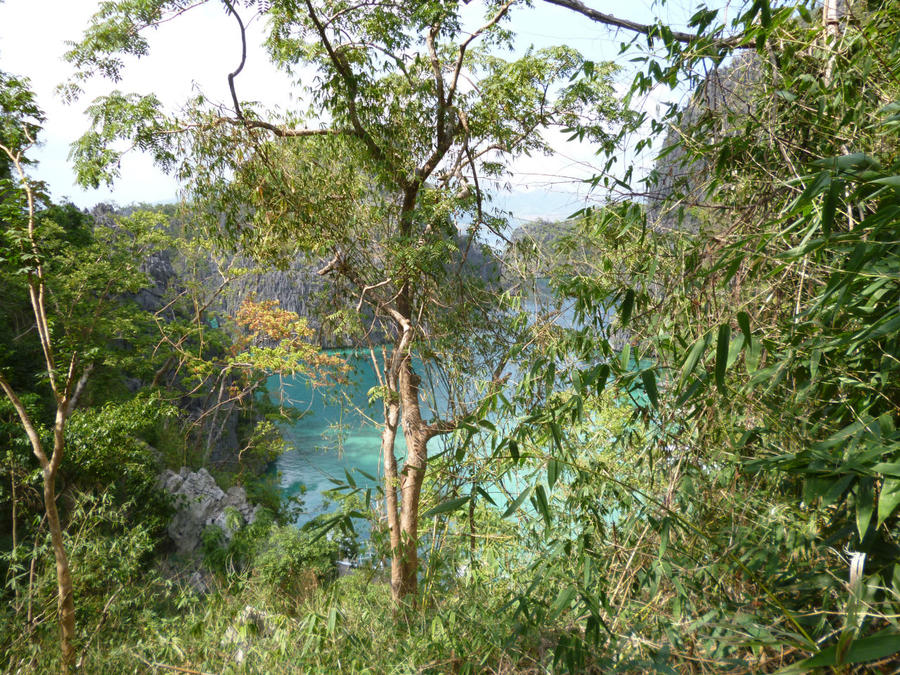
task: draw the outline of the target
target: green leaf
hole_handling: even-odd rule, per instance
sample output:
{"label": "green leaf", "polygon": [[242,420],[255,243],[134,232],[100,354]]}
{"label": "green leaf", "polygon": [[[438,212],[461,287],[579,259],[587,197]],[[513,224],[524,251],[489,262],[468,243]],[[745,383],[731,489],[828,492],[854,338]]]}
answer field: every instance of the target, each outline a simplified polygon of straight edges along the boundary
{"label": "green leaf", "polygon": [[425,519],[436,515],[448,513],[455,511],[471,500],[471,495],[467,496],[461,497],[449,500],[438,505],[422,514],[421,518]]}
{"label": "green leaf", "polygon": [[543,485],[538,484],[535,489],[535,498],[534,500],[536,508],[544,520],[548,527],[551,525],[551,519],[548,500],[547,497],[546,492]]}
{"label": "green leaf", "polygon": [[810,358],[810,381],[811,383],[815,381],[817,376],[822,354],[821,350],[814,350]]}
{"label": "green leaf", "polygon": [[885,185],[900,188],[900,176],[887,176],[870,181],[873,183]]}
{"label": "green leaf", "polygon": [[609,377],[610,369],[607,364],[603,364],[599,370],[596,383],[596,388],[597,396],[601,396],[607,384]]}
{"label": "green leaf", "polygon": [[530,486],[523,491],[512,503],[502,515],[501,518],[506,518],[514,513],[528,497],[531,494],[532,486]]}
{"label": "green leaf", "polygon": [[634,305],[635,295],[633,289],[627,289],[621,308],[620,319],[622,326],[627,325],[631,317]]}
{"label": "green leaf", "polygon": [[627,342],[623,347],[619,358],[620,366],[622,370],[626,370],[629,368],[631,356],[631,345]]}
{"label": "green leaf", "polygon": [[831,181],[831,172],[826,170],[816,175],[814,179],[808,184],[798,200],[798,205],[808,202],[815,196],[822,192],[825,188],[829,186]]}
{"label": "green leaf", "polygon": [[493,423],[486,419],[480,419],[477,423],[484,428],[492,432],[496,433],[496,427]]}
{"label": "green leaf", "polygon": [[822,229],[823,233],[826,237],[830,236],[835,220],[835,216],[837,208],[838,198],[844,186],[843,181],[837,180],[833,180],[829,188],[823,203],[822,212]]}
{"label": "green leaf", "polygon": [[705,351],[709,341],[709,335],[707,334],[695,341],[681,369],[681,386],[683,387],[687,379],[693,371]]}
{"label": "green leaf", "polygon": [[642,379],[646,393],[653,407],[658,409],[658,394],[655,375],[652,370],[646,370],[641,373]]}
{"label": "green leaf", "polygon": [[890,516],[900,503],[900,479],[894,478],[885,478],[880,491],[878,502],[878,520],[877,525],[879,526]]}
{"label": "green leaf", "polygon": [[727,391],[725,385],[725,374],[727,365],[729,350],[731,330],[729,324],[722,324],[719,328],[717,340],[715,371],[715,379],[717,387],[722,395],[726,395]]}
{"label": "green leaf", "polygon": [[661,522],[660,543],[658,553],[658,558],[662,559],[665,555],[669,543],[670,523],[668,518],[663,518]]}
{"label": "green leaf", "polygon": [[476,492],[481,495],[484,499],[492,505],[497,506],[496,502],[494,500],[488,492],[481,486],[476,486]]}
{"label": "green leaf", "polygon": [[762,351],[762,343],[757,339],[745,354],[745,364],[748,374],[753,374],[758,369]]}
{"label": "green leaf", "polygon": [[[884,658],[900,651],[900,634],[892,627],[869,637],[859,639],[854,641],[847,650],[842,663],[847,664],[866,663]],[[837,645],[832,645],[812,657],[778,672],[785,675],[789,673],[806,673],[815,668],[819,668],[839,665],[837,657]]]}
{"label": "green leaf", "polygon": [[750,327],[750,322],[749,315],[745,312],[739,312],[737,315],[737,320],[742,332],[744,336],[745,344],[747,348],[752,347],[752,335]]}
{"label": "green leaf", "polygon": [[570,586],[560,590],[550,609],[550,619],[553,620],[559,617],[562,612],[569,608],[573,600],[577,594],[577,588]]}
{"label": "green leaf", "polygon": [[510,452],[511,457],[515,460],[518,461],[520,457],[518,445],[515,440],[510,440],[508,445]]}
{"label": "green leaf", "polygon": [[561,464],[558,460],[552,458],[548,461],[547,468],[547,480],[549,489],[552,490],[559,477]]}
{"label": "green leaf", "polygon": [[856,508],[856,520],[858,533],[861,540],[863,539],[868,528],[874,511],[874,479],[871,477],[865,477],[859,480],[857,491]]}

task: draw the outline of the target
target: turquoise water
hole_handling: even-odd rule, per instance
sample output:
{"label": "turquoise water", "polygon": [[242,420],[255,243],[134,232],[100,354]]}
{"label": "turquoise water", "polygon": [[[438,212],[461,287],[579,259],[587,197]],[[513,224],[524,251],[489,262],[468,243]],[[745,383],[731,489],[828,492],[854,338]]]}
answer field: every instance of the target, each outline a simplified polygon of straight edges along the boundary
{"label": "turquoise water", "polygon": [[[323,513],[333,511],[335,507],[322,492],[335,488],[335,482],[347,483],[347,472],[362,490],[380,485],[383,477],[380,443],[381,425],[383,410],[379,399],[369,406],[368,391],[377,385],[370,360],[361,356],[348,355],[348,361],[354,368],[347,385],[314,389],[302,378],[286,378],[282,383],[275,376],[269,380],[269,389],[274,399],[283,396],[285,402],[304,414],[297,422],[282,427],[282,432],[291,449],[276,460],[274,468],[280,475],[280,484],[285,497],[302,496],[305,507],[296,524],[300,525]],[[400,430],[395,448],[399,462],[406,454],[405,441]],[[374,477],[374,482],[358,471],[363,471]]]}
{"label": "turquoise water", "polygon": [[[335,487],[336,483],[347,483],[346,472],[350,475],[362,492],[371,487],[374,500],[376,486],[382,485],[383,473],[380,439],[383,410],[380,399],[369,405],[368,391],[378,385],[368,353],[342,354],[354,368],[348,384],[330,388],[312,389],[303,378],[286,378],[282,383],[277,376],[269,379],[269,390],[274,398],[283,396],[285,402],[304,414],[297,422],[282,427],[283,434],[291,449],[276,460],[273,469],[279,473],[282,492],[285,497],[302,496],[305,508],[296,522],[301,525],[321,514],[333,511],[337,508],[323,493]],[[401,466],[407,452],[402,431],[398,431],[395,452]],[[531,298],[525,304],[533,313],[546,309],[541,301]],[[569,307],[557,321],[563,325],[573,325],[573,315]],[[423,391],[427,390],[427,379],[419,363],[416,369],[423,378]],[[361,474],[360,470],[374,477],[374,481]],[[442,394],[435,392],[440,407]]]}

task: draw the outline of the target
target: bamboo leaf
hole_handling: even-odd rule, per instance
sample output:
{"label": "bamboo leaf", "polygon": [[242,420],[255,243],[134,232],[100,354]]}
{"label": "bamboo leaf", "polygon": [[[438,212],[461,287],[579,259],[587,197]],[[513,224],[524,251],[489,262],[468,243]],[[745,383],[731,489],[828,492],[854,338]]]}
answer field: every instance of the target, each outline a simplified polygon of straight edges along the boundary
{"label": "bamboo leaf", "polygon": [[653,407],[658,409],[658,394],[655,375],[652,370],[646,370],[641,373],[642,379],[646,393]]}
{"label": "bamboo leaf", "polygon": [[625,294],[621,309],[620,319],[622,326],[627,325],[631,317],[633,310],[635,298],[635,294],[633,289],[628,289]]}
{"label": "bamboo leaf", "polygon": [[879,495],[878,504],[878,520],[877,525],[879,526],[890,516],[900,503],[900,479],[894,478],[885,478]]}
{"label": "bamboo leaf", "polygon": [[709,335],[707,334],[695,341],[681,369],[681,387],[683,387],[687,379],[693,371],[705,351],[709,341]]}
{"label": "bamboo leaf", "polygon": [[551,525],[551,517],[546,492],[543,485],[538,484],[535,489],[535,499],[533,500],[539,513],[543,518],[548,527]]}
{"label": "bamboo leaf", "polygon": [[555,459],[551,458],[548,462],[547,467],[547,476],[548,488],[552,490],[559,476],[560,470],[560,463]]}
{"label": "bamboo leaf", "polygon": [[425,519],[433,516],[452,512],[457,510],[471,500],[471,495],[470,495],[445,501],[422,514],[421,518]]}
{"label": "bamboo leaf", "polygon": [[874,511],[874,479],[870,477],[860,479],[857,492],[856,509],[856,518],[857,528],[860,539],[863,539],[868,528]]}
{"label": "bamboo leaf", "polygon": [[[874,635],[856,640],[848,647],[842,663],[847,664],[855,664],[866,663],[884,658],[898,652],[900,645],[900,634],[893,628],[889,628]],[[837,656],[837,645],[832,645],[812,657],[778,672],[784,675],[796,673],[807,673],[813,669],[839,665]]]}
{"label": "bamboo leaf", "polygon": [[725,385],[725,375],[727,364],[729,351],[731,330],[729,324],[722,324],[718,330],[715,370],[715,378],[717,387],[722,395],[726,395],[727,391]]}
{"label": "bamboo leaf", "polygon": [[603,364],[599,370],[596,383],[596,388],[597,396],[601,396],[607,384],[609,377],[610,369],[607,364]]}
{"label": "bamboo leaf", "polygon": [[571,603],[577,594],[577,588],[570,586],[560,590],[550,609],[550,616],[551,620],[558,618],[561,613],[570,607]]}
{"label": "bamboo leaf", "polygon": [[739,312],[737,315],[737,320],[742,332],[744,336],[745,344],[747,348],[752,347],[752,335],[750,327],[750,322],[749,315],[745,312]]}
{"label": "bamboo leaf", "polygon": [[506,518],[514,513],[529,496],[532,490],[532,486],[530,486],[523,491],[512,503],[502,515],[501,518]]}

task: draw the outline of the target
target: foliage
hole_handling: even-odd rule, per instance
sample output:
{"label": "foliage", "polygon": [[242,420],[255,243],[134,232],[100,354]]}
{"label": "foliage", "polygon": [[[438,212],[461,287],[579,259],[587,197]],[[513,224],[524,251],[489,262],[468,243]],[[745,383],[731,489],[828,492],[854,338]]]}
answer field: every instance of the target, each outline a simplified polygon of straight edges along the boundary
{"label": "foliage", "polygon": [[[627,202],[584,214],[574,241],[594,241],[608,256],[588,271],[565,267],[557,288],[576,308],[576,329],[531,368],[553,382],[562,376],[572,395],[524,418],[514,439],[543,441],[556,462],[575,469],[572,484],[549,466],[546,481],[531,485],[541,541],[549,554],[534,566],[534,575],[564,574],[558,595],[539,585],[520,597],[521,615],[532,627],[557,614],[575,616],[583,631],[560,638],[555,651],[569,670],[578,670],[597,648],[617,655],[610,667],[644,669],[668,666],[766,671],[792,664],[798,669],[888,661],[895,651],[897,506],[894,494],[898,393],[896,389],[897,283],[896,100],[896,9],[891,3],[863,7],[834,39],[801,7],[788,6],[770,14],[767,3],[756,3],[733,23],[756,54],[737,56],[714,36],[721,30],[713,10],[698,13],[692,21],[705,34],[689,45],[666,40],[664,67],[653,53],[634,81],[633,96],[656,83],[692,82],[699,85],[688,107],[672,107],[663,121],[671,125],[651,190],[657,190],[648,210]],[[583,427],[596,391],[610,387],[634,408],[628,424],[612,446],[629,461],[584,463]],[[520,397],[531,402],[535,384],[524,379]],[[577,367],[560,372],[555,366],[569,361]]]}
{"label": "foliage", "polygon": [[234,321],[248,333],[234,344],[233,351],[237,353],[236,365],[269,374],[276,373],[289,375],[304,374],[315,384],[328,375],[330,371],[336,371],[336,377],[347,371],[347,364],[337,356],[325,353],[311,342],[314,333],[308,326],[306,320],[295,313],[279,309],[277,299],[257,303],[246,298],[237,313]]}
{"label": "foliage", "polygon": [[[898,154],[900,45],[896,2],[852,3],[849,21],[824,26],[809,5],[760,1],[742,7],[727,39],[719,10],[699,7],[685,36],[657,23],[647,28],[635,75],[626,105],[660,85],[693,91],[686,106],[671,105],[659,118],[623,112],[611,98],[612,65],[590,63],[566,46],[499,58],[513,37],[505,22],[511,4],[488,3],[489,22],[473,35],[454,1],[368,5],[267,2],[271,60],[297,78],[310,65],[318,70],[307,111],[273,118],[234,97],[232,112],[197,97],[180,117],[165,116],[158,99],[114,92],[91,106],[94,125],[73,153],[88,184],[111,180],[119,169],[115,139],[126,137],[186,181],[200,211],[196,252],[224,244],[269,264],[282,264],[300,252],[316,259],[332,279],[330,320],[366,339],[394,341],[370,396],[383,402],[388,437],[402,418],[411,458],[430,462],[427,476],[389,475],[379,496],[415,494],[372,530],[375,559],[348,578],[334,578],[337,557],[358,553],[334,528],[361,514],[359,490],[348,474],[344,511],[296,531],[277,506],[230,535],[211,527],[203,538],[207,563],[218,575],[204,599],[157,579],[148,571],[157,518],[148,443],[166,412],[144,397],[76,411],[69,429],[72,465],[65,478],[81,490],[68,533],[77,585],[88,609],[87,663],[100,672],[171,666],[193,670],[428,672],[801,672],[820,667],[846,672],[895,665],[900,587],[900,363],[900,158]],[[609,204],[579,213],[506,260],[550,278],[556,295],[551,313],[525,312],[526,297],[459,274],[480,229],[502,227],[478,181],[504,175],[510,158],[549,149],[536,130],[553,124],[610,147],[636,129],[650,129],[639,150],[661,140],[658,165],[642,187],[631,170],[592,181],[611,192]],[[185,298],[157,314],[171,358],[154,383],[182,381],[216,411],[256,390],[259,370],[302,373],[317,381],[340,365],[319,352],[304,321],[270,303],[247,302],[223,331],[206,324],[215,295],[197,274]],[[124,308],[90,319],[93,295],[120,296],[141,287],[138,273],[118,279],[106,252],[133,241],[121,227],[91,227],[69,206],[42,209],[40,251],[23,246],[20,197],[3,195],[5,262],[0,288],[25,298],[17,273],[41,261],[54,277],[63,320],[53,333],[69,351],[90,343],[109,368],[129,364],[128,350],[105,349],[110,340],[140,332]],[[12,609],[3,611],[6,636],[32,599],[39,614],[30,640],[2,642],[5,656],[20,668],[53,668],[47,620],[53,595],[40,520],[5,559]],[[190,8],[186,3],[132,0],[105,4],[70,56],[83,76],[119,76],[123,55],[147,54],[144,32]],[[420,508],[423,527],[403,525],[405,552],[422,556],[421,602],[402,607],[388,601],[383,558],[402,558],[396,519]],[[37,476],[21,445],[12,441],[5,457],[23,508],[34,508]],[[419,362],[448,399],[449,419],[420,419]],[[270,422],[253,426],[239,468],[262,463],[280,447]],[[11,377],[30,385],[40,353],[3,343]],[[40,122],[20,81],[0,80],[0,103]],[[186,262],[228,278],[240,274],[238,262],[203,253]],[[0,432],[12,438],[10,410],[0,405]],[[103,563],[106,546],[122,551],[115,566]],[[147,596],[120,591],[147,578]],[[47,401],[33,394],[23,404],[39,413]],[[633,121],[617,140],[610,119]],[[300,126],[316,116],[329,120],[327,129]],[[459,223],[473,224],[461,241]]]}
{"label": "foliage", "polygon": [[[176,420],[178,410],[155,395],[141,395],[121,403],[110,402],[99,408],[78,410],[73,416],[67,430],[69,465],[65,477],[83,490],[93,490],[118,504],[137,506],[139,511],[128,515],[155,534],[159,533],[169,513],[168,505],[157,486],[161,458],[154,448],[162,428]],[[122,517],[128,512],[123,508]]]}
{"label": "foliage", "polygon": [[[80,639],[90,643],[91,634],[101,629],[110,616],[121,616],[140,611],[144,599],[133,589],[151,581],[153,573],[147,568],[157,542],[152,523],[133,518],[133,512],[142,512],[142,507],[134,502],[118,502],[110,495],[94,495],[80,493],[75,496],[66,537],[66,547],[72,567],[80,618]],[[19,662],[21,667],[35,669],[58,669],[58,650],[46,648],[45,643],[52,644],[58,630],[55,624],[57,586],[49,534],[39,527],[32,551],[4,553],[5,562],[18,562],[8,567],[7,589],[15,598],[2,618],[3,626],[0,650],[9,664]],[[30,617],[23,631],[21,618],[26,615]]]}

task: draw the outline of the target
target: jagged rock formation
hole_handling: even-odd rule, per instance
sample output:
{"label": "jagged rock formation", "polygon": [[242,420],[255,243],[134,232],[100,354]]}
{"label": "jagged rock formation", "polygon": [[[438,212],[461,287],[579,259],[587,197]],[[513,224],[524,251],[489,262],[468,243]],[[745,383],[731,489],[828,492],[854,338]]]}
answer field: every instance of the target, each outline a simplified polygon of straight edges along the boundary
{"label": "jagged rock formation", "polygon": [[703,139],[705,144],[743,133],[743,121],[754,108],[754,97],[762,77],[762,70],[758,55],[754,52],[747,52],[736,57],[727,64],[712,70],[694,92],[690,101],[680,113],[676,122],[668,132],[661,151],[662,156],[655,163],[647,207],[648,223],[658,231],[680,230],[695,233],[699,231],[701,223],[691,212],[689,207],[705,199],[707,166],[706,161],[691,155],[688,150],[695,134]]}
{"label": "jagged rock formation", "polygon": [[210,525],[219,526],[228,541],[232,538],[235,531],[245,524],[253,523],[260,508],[249,503],[244,488],[235,486],[224,492],[204,467],[193,473],[186,466],[177,473],[168,469],[160,477],[160,486],[175,498],[177,511],[168,527],[168,533],[175,544],[178,552],[184,554],[193,552],[200,544],[203,532]]}
{"label": "jagged rock formation", "polygon": [[151,284],[137,292],[134,297],[135,302],[144,310],[150,312],[155,312],[165,306],[168,301],[170,286],[176,278],[176,273],[172,263],[172,254],[168,250],[150,255],[142,265],[142,270],[147,276]]}
{"label": "jagged rock formation", "polygon": [[262,273],[246,275],[235,281],[229,293],[224,296],[222,306],[223,312],[231,317],[235,314],[244,298],[253,295],[258,301],[269,300],[277,300],[281,308],[306,318],[313,329],[319,329],[319,324],[315,317],[314,298],[322,290],[323,284],[322,278],[316,274],[315,266],[299,256],[285,269],[272,269]]}

